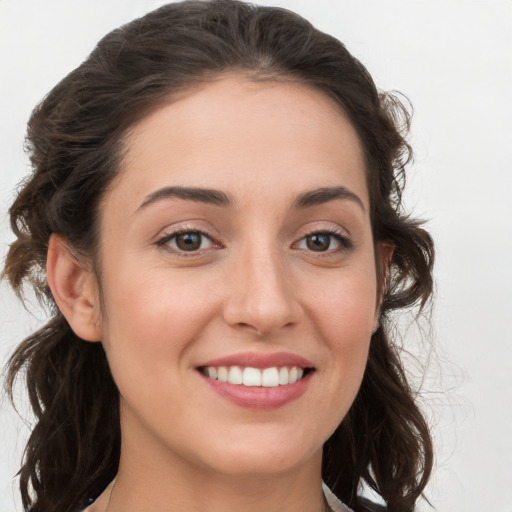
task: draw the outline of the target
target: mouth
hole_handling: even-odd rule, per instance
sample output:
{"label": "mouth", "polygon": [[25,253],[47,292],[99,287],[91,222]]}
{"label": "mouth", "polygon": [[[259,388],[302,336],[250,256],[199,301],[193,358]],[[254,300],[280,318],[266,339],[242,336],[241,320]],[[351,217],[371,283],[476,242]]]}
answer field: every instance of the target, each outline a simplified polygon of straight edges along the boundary
{"label": "mouth", "polygon": [[316,371],[314,363],[297,354],[285,352],[275,353],[264,353],[246,352],[233,354],[224,357],[202,362],[196,369],[198,373],[211,390],[236,405],[244,408],[264,410],[270,410],[282,407],[298,399],[306,392],[310,385],[312,376]]}
{"label": "mouth", "polygon": [[197,369],[204,376],[215,381],[248,387],[256,387],[273,388],[285,386],[295,383],[303,379],[315,369],[311,367],[291,366],[275,366],[263,368],[257,368],[249,366],[245,367],[234,365],[232,366],[202,366]]}

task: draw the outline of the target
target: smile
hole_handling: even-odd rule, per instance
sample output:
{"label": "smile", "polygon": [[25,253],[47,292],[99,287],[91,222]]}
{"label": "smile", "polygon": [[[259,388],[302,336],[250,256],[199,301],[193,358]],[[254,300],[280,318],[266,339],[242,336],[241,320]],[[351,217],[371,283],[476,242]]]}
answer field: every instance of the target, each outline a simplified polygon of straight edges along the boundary
{"label": "smile", "polygon": [[273,353],[265,353],[245,352],[230,355],[202,362],[196,368],[197,372],[212,391],[238,406],[244,408],[264,410],[272,410],[283,406],[298,399],[306,392],[317,369],[313,362],[297,354],[285,352]]}
{"label": "smile", "polygon": [[205,376],[209,378],[220,382],[251,387],[265,387],[269,388],[293,384],[302,379],[307,373],[309,369],[296,366],[284,366],[280,367],[276,366],[265,368],[244,367],[236,366],[208,366],[200,368],[201,373]]}

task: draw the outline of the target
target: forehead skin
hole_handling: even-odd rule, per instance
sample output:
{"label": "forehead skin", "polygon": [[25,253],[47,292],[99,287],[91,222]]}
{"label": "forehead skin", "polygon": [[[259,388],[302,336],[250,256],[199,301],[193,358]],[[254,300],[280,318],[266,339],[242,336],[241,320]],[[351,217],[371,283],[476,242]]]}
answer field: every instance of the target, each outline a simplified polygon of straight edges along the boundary
{"label": "forehead skin", "polygon": [[[369,200],[365,174],[361,170],[365,168],[364,154],[357,134],[339,105],[325,94],[312,87],[292,82],[267,81],[256,82],[242,75],[227,75],[214,82],[200,85],[170,101],[144,118],[129,131],[125,139],[125,152],[120,175],[111,188],[113,195],[121,195],[130,202],[129,211],[135,211],[145,195],[161,187],[171,173],[176,183],[216,188],[222,188],[222,182],[240,191],[254,191],[255,184],[266,185],[268,194],[275,188],[275,176],[280,171],[292,172],[307,169],[310,175],[310,188],[337,185],[342,170],[344,185],[357,193],[369,212]],[[324,182],[320,184],[315,174],[316,162],[333,173],[331,183]],[[290,197],[301,191],[289,189]],[[300,187],[307,188],[308,184],[302,180]],[[250,169],[254,180],[244,172]],[[171,152],[175,158],[171,163],[168,158]],[[161,176],[164,168],[168,176]],[[269,174],[265,180],[261,173]],[[167,138],[159,137],[164,132]]]}

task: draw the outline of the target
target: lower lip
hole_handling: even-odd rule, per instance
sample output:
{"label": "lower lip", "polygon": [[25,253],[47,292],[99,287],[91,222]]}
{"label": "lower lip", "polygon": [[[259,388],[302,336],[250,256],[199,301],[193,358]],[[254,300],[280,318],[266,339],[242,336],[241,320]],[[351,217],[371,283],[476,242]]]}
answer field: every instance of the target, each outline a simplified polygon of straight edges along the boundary
{"label": "lower lip", "polygon": [[297,399],[304,394],[306,390],[313,372],[312,370],[300,380],[294,383],[275,387],[270,387],[256,386],[252,387],[232,384],[209,378],[201,374],[201,376],[210,387],[212,389],[222,397],[241,407],[247,408],[267,410],[281,407]]}

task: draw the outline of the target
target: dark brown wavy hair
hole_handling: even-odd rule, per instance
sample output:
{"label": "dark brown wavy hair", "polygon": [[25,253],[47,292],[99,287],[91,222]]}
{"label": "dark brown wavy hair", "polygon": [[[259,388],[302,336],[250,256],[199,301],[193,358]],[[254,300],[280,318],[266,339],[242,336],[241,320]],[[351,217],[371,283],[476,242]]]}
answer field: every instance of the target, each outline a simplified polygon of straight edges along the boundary
{"label": "dark brown wavy hair", "polygon": [[380,325],[372,337],[367,367],[359,393],[351,409],[324,447],[322,477],[340,499],[357,511],[366,510],[357,494],[364,482],[386,500],[388,512],[411,512],[427,483],[434,461],[428,425],[419,409],[400,360],[398,348],[390,338],[388,316],[392,310],[426,305],[432,293],[433,242],[426,230],[402,212],[401,203],[405,168],[412,156],[404,137],[410,124],[408,114],[394,95],[379,92],[367,70],[338,40],[315,29],[297,14],[278,8],[253,6],[233,0],[186,1],[166,5],[107,34],[83,63],[60,82],[34,110],[28,124],[27,141],[33,172],[23,183],[9,213],[15,237],[7,256],[4,275],[22,298],[24,283],[32,286],[38,296],[50,306],[52,316],[48,324],[22,342],[9,360],[7,386],[10,396],[17,377],[23,374],[36,421],[25,451],[19,479],[24,509],[36,512],[70,512],[84,496],[98,495],[116,475],[120,452],[119,397],[101,343],[86,343],[75,335],[56,306],[44,276],[49,235],[59,232],[76,250],[94,260],[98,244],[98,209],[100,200],[119,170],[125,133],[132,125],[177,93],[226,72],[239,72],[255,80],[289,80],[314,87],[332,98],[342,107],[358,134],[365,152],[374,242],[385,241],[394,245],[389,283],[383,297]]}

